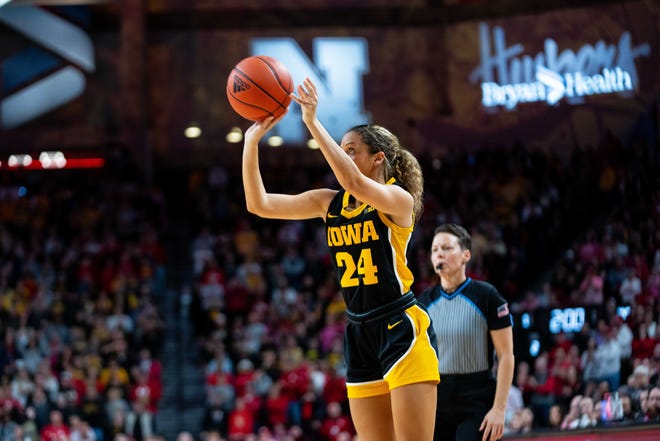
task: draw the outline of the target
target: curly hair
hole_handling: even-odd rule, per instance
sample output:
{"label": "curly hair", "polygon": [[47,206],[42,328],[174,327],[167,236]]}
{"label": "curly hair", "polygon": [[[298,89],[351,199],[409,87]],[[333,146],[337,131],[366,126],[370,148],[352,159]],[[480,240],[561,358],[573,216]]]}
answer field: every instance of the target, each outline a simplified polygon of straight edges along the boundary
{"label": "curly hair", "polygon": [[384,179],[386,182],[393,176],[413,197],[414,201],[413,212],[416,223],[423,211],[423,177],[421,167],[414,155],[399,143],[398,137],[382,126],[369,124],[353,126],[349,131],[358,134],[363,142],[370,147],[370,152],[375,153],[382,151],[385,155]]}

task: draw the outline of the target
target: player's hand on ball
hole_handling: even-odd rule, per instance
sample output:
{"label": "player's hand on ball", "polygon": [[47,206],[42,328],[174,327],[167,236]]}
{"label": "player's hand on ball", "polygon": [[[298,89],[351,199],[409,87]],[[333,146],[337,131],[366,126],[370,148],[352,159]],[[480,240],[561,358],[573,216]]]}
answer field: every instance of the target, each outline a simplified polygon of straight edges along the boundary
{"label": "player's hand on ball", "polygon": [[285,116],[287,112],[286,111],[276,118],[270,116],[262,120],[254,122],[245,132],[245,143],[256,143],[258,144],[265,134],[270,130]]}

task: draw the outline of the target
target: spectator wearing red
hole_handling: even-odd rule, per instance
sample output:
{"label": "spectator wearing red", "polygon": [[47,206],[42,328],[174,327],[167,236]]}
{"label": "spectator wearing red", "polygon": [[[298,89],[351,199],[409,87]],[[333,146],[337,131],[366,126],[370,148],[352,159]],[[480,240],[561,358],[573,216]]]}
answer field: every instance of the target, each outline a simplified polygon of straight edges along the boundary
{"label": "spectator wearing red", "polygon": [[267,416],[267,422],[270,427],[274,427],[279,424],[288,424],[288,415],[290,400],[282,392],[281,382],[277,381],[271,387],[265,402],[265,408]]}
{"label": "spectator wearing red", "polygon": [[338,373],[336,368],[333,366],[328,366],[326,380],[323,389],[323,398],[326,403],[335,402],[344,403],[347,399],[346,379]]}
{"label": "spectator wearing red", "polygon": [[555,364],[559,364],[563,362],[567,356],[571,348],[572,342],[565,333],[561,332],[554,335],[553,340],[554,345],[549,351],[549,358],[548,362],[551,369]]}
{"label": "spectator wearing red", "polygon": [[638,326],[636,338],[633,339],[632,344],[632,356],[633,360],[643,360],[652,357],[654,349],[658,341],[656,338],[649,337],[647,331],[647,325],[643,323]]}
{"label": "spectator wearing red", "polygon": [[331,402],[327,404],[327,414],[321,423],[320,432],[325,441],[338,441],[341,439],[342,435],[347,433],[351,435],[351,439],[355,432],[350,418],[346,415],[342,414],[342,410],[341,405],[337,402]]}
{"label": "spectator wearing red", "polygon": [[555,398],[561,397],[564,391],[564,387],[566,386],[564,379],[560,375],[561,368],[559,365],[555,366],[547,377],[545,382],[536,386],[534,393],[546,396],[551,396]]}
{"label": "spectator wearing red", "polygon": [[307,392],[310,381],[310,374],[308,365],[304,361],[291,357],[283,356],[281,358],[281,365],[283,370],[280,379],[282,390],[282,395],[290,401],[299,400]]}
{"label": "spectator wearing red", "polygon": [[251,410],[246,407],[244,399],[240,397],[236,399],[234,410],[232,410],[229,416],[228,427],[228,436],[230,441],[236,441],[241,440],[246,436],[254,433],[255,417]]}
{"label": "spectator wearing red", "polygon": [[148,376],[150,382],[157,384],[162,385],[162,365],[160,361],[153,358],[151,352],[148,348],[142,348],[139,352],[138,364],[137,365],[138,369],[142,372],[146,372]]}
{"label": "spectator wearing red", "polygon": [[161,387],[159,383],[149,379],[149,374],[146,372],[137,370],[137,375],[136,382],[130,386],[129,399],[132,402],[141,401],[145,403],[149,411],[153,413],[157,413],[158,403],[162,395]]}
{"label": "spectator wearing red", "polygon": [[239,396],[243,396],[246,390],[246,386],[253,381],[255,377],[254,366],[252,362],[249,359],[245,358],[239,361],[236,366],[237,372],[234,383],[236,395]]}
{"label": "spectator wearing red", "polygon": [[534,374],[529,380],[529,385],[532,391],[530,399],[530,404],[538,415],[547,415],[551,405],[555,404],[561,395],[564,384],[557,374],[558,366],[554,366],[551,370],[548,365],[548,354],[544,352],[537,357],[534,362]]}
{"label": "spectator wearing red", "polygon": [[258,416],[262,410],[264,405],[264,398],[254,392],[252,384],[247,384],[244,393],[241,397],[243,401],[245,406],[253,415]]}
{"label": "spectator wearing red", "polygon": [[304,429],[308,431],[318,423],[318,419],[319,409],[324,403],[317,394],[314,393],[313,389],[310,384],[310,388],[306,394],[302,397],[301,404],[301,424]]}
{"label": "spectator wearing red", "polygon": [[117,269],[114,260],[110,257],[106,257],[104,261],[101,269],[99,275],[99,284],[100,292],[105,293],[112,291],[113,287],[117,273]]}
{"label": "spectator wearing red", "polygon": [[62,412],[58,410],[52,410],[50,413],[50,422],[41,430],[40,437],[40,441],[66,441],[69,439],[71,432],[70,427],[64,423]]}
{"label": "spectator wearing red", "polygon": [[249,302],[249,293],[245,285],[241,283],[239,279],[233,276],[227,283],[226,288],[225,299],[226,311],[228,315],[237,316],[246,315],[250,309]]}

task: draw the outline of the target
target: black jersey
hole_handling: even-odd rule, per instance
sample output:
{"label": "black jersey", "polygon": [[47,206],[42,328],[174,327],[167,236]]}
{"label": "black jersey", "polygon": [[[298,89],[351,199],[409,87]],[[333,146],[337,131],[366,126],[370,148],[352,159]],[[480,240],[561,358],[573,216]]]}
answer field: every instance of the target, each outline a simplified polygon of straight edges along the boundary
{"label": "black jersey", "polygon": [[439,284],[424,291],[419,297],[419,302],[425,305],[431,318],[438,341],[439,363],[440,374],[465,374],[486,371],[493,367],[493,352],[494,346],[489,331],[512,326],[512,321],[506,300],[502,297],[494,286],[486,282],[468,279],[451,294],[446,293]]}
{"label": "black jersey", "polygon": [[[350,194],[342,189],[335,196],[329,205],[326,221],[327,241],[344,299],[349,311],[359,314],[366,313],[378,307],[399,299],[403,295],[409,292],[413,281],[413,275],[407,265],[406,253],[414,226],[406,228],[397,225],[373,207],[366,204],[348,211]],[[396,184],[392,178],[387,184]]]}

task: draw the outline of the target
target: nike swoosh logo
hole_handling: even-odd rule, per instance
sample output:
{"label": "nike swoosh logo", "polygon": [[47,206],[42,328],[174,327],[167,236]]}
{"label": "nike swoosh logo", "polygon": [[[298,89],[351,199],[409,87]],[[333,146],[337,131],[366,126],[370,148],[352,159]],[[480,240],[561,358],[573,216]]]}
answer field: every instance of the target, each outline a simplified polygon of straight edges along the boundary
{"label": "nike swoosh logo", "polygon": [[393,324],[389,324],[389,322],[387,326],[388,330],[391,330],[392,329],[402,322],[404,320],[401,320]]}
{"label": "nike swoosh logo", "polygon": [[337,218],[338,216],[339,215],[335,215],[328,213],[327,216],[329,218]]}

